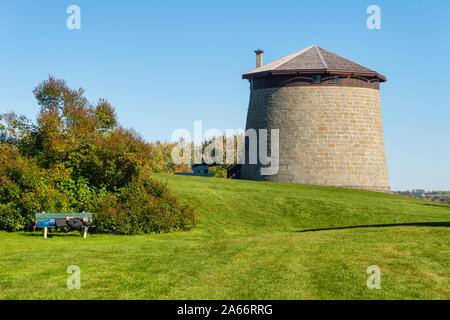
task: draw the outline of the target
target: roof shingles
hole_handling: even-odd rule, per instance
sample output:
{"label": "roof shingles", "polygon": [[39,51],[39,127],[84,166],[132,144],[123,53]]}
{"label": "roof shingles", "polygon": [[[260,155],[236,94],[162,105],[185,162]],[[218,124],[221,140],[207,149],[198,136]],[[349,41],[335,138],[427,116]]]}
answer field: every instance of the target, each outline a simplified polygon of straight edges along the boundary
{"label": "roof shingles", "polygon": [[295,53],[255,69],[243,74],[243,78],[251,78],[255,76],[262,75],[269,73],[296,72],[310,72],[314,71],[321,72],[337,72],[372,75],[377,77],[382,81],[386,81],[385,77],[375,71],[365,67],[331,52],[315,45],[313,45]]}

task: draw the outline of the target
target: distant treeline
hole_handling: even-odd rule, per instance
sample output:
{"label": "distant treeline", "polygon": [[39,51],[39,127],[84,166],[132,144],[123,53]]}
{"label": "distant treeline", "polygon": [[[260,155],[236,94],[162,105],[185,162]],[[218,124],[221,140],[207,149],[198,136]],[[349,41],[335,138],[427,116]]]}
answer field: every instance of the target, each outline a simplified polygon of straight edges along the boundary
{"label": "distant treeline", "polygon": [[426,191],[422,189],[412,189],[414,190],[400,191],[393,191],[394,194],[402,195],[405,196],[412,197],[424,200],[442,203],[450,204],[450,191]]}

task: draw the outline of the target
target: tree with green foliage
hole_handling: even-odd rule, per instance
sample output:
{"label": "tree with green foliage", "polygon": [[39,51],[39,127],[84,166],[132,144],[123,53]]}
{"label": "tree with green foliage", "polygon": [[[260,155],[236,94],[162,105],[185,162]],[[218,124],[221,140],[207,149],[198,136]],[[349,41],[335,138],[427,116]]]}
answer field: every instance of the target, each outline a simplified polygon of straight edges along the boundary
{"label": "tree with green foliage", "polygon": [[[3,114],[0,120],[0,182],[0,229],[9,230],[22,230],[35,212],[48,211],[66,212],[93,211],[100,231],[120,233],[161,232],[192,228],[196,222],[195,209],[188,204],[184,204],[170,194],[168,189],[159,187],[160,183],[153,180],[148,173],[164,166],[156,165],[154,157],[156,150],[154,145],[146,143],[137,132],[119,126],[114,109],[106,100],[100,99],[95,105],[91,105],[85,97],[83,89],[74,90],[69,88],[64,80],[54,78],[50,76],[48,80],[43,81],[33,91],[40,108],[36,123],[12,112]],[[129,203],[130,188],[140,188],[142,198],[149,203]],[[112,225],[108,220],[115,219],[113,213],[118,207],[123,209],[120,213],[123,222],[129,225],[110,229]],[[136,220],[123,218],[136,213],[145,226],[137,227]],[[164,196],[154,196],[155,190],[163,190]],[[183,215],[181,219],[170,219],[171,215],[176,216]],[[157,220],[157,215],[163,215],[165,219]],[[158,211],[162,206],[169,210]]]}

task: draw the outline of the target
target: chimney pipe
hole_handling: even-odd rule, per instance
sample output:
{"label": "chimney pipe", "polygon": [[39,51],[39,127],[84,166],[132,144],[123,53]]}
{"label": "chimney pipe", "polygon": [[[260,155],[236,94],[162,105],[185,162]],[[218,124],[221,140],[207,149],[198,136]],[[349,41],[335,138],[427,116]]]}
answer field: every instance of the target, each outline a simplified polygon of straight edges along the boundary
{"label": "chimney pipe", "polygon": [[259,49],[254,51],[256,55],[256,68],[258,68],[262,66],[262,55],[264,52],[263,50]]}

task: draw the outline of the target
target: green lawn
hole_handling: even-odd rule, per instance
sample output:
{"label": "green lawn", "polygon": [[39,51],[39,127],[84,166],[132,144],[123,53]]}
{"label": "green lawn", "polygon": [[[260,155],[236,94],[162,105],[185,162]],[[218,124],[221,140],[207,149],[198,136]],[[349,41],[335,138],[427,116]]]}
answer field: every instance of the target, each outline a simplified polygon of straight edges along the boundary
{"label": "green lawn", "polygon": [[[450,299],[450,207],[398,196],[337,188],[218,179],[161,175],[157,178],[167,179],[174,192],[198,205],[201,218],[199,226],[190,232],[137,236],[89,235],[86,240],[77,234],[55,235],[43,240],[40,233],[12,233],[0,232],[0,299],[347,299]],[[369,290],[366,286],[366,267],[377,264],[381,269],[381,290]],[[66,288],[67,268],[70,264],[81,267],[81,290],[70,290]]]}

